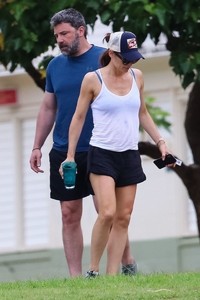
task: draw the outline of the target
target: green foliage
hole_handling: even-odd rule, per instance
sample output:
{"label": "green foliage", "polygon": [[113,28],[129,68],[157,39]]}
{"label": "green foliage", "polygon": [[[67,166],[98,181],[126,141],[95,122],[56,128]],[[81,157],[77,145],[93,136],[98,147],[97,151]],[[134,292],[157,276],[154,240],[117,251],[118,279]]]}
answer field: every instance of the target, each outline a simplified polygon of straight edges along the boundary
{"label": "green foliage", "polygon": [[166,47],[171,53],[170,65],[171,65],[174,72],[180,77],[182,85],[185,89],[190,84],[200,79],[200,71],[199,58],[198,58],[200,51],[200,23],[199,19],[200,13],[200,9],[199,0],[188,0],[184,1],[178,0],[172,0],[168,1],[164,0],[153,1],[149,0],[128,0],[124,1],[112,0],[106,1],[99,1],[99,6],[97,11],[100,16],[103,23],[108,24],[112,23],[114,31],[123,29],[132,31],[136,33],[140,45],[149,33],[154,42],[158,44],[161,33],[164,33],[167,39]]}
{"label": "green foliage", "polygon": [[[5,1],[6,3],[3,8],[0,9],[0,27],[4,38],[3,45],[0,51],[0,60],[3,65],[7,67],[7,65],[12,72],[18,65],[20,65],[25,68],[31,64],[33,59],[37,57],[42,53],[48,50],[48,46],[52,44],[52,35],[50,31],[49,24],[48,4],[45,2],[21,0],[22,1],[14,1]],[[41,7],[40,3],[42,3],[43,7]]]}
{"label": "green foliage", "polygon": [[168,131],[170,131],[171,123],[166,119],[171,115],[166,111],[165,111],[159,107],[154,105],[156,104],[155,103],[156,99],[152,97],[149,97],[145,99],[145,102],[148,110],[155,123],[158,127],[162,127]]}
{"label": "green foliage", "polygon": [[32,60],[48,50],[49,46],[54,47],[55,40],[49,27],[49,21],[52,15],[57,11],[69,7],[73,7],[81,11],[84,15],[88,24],[93,27],[98,14],[104,24],[112,24],[114,31],[122,29],[133,31],[137,35],[139,46],[143,42],[149,33],[155,43],[158,43],[160,34],[164,33],[167,39],[166,47],[171,52],[170,64],[175,74],[180,77],[184,89],[190,84],[200,79],[200,23],[199,19],[200,13],[200,9],[199,0],[159,0],[155,1],[151,0],[98,0],[100,1],[89,0],[85,1],[81,0],[51,0],[47,1],[35,0],[0,0],[0,62],[12,71],[20,64],[28,72],[33,67]]}

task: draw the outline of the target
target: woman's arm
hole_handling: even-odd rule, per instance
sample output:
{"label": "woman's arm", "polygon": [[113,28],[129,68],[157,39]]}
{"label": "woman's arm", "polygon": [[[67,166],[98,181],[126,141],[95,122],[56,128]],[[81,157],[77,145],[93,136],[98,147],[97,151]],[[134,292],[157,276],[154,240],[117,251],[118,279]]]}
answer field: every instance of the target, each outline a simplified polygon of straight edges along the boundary
{"label": "woman's arm", "polygon": [[92,72],[86,74],[82,82],[80,93],[78,100],[76,109],[71,122],[69,130],[69,143],[67,157],[66,161],[73,161],[74,159],[75,154],[78,141],[85,121],[86,115],[92,100],[94,97],[94,73]]}
{"label": "woman's arm", "polygon": [[140,95],[141,106],[140,107],[139,116],[140,124],[144,129],[150,136],[154,141],[159,148],[160,151],[162,155],[162,157],[166,157],[164,156],[169,153],[164,140],[160,134],[152,118],[147,109],[144,99],[143,90],[144,92],[144,84],[143,75],[141,71],[137,69],[134,71],[136,75],[136,81],[139,89]]}

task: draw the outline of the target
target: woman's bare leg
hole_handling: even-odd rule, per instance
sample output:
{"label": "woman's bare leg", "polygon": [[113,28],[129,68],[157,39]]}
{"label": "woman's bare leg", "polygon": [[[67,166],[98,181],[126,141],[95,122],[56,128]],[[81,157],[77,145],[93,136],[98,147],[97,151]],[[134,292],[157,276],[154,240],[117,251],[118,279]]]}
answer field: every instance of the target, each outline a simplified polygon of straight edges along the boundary
{"label": "woman's bare leg", "polygon": [[107,270],[107,274],[113,275],[118,273],[120,264],[124,251],[127,240],[128,232],[128,227],[130,220],[134,202],[136,190],[136,185],[125,186],[127,187],[116,188],[116,201],[117,205],[115,218],[112,227],[109,238],[108,247],[108,255]]}
{"label": "woman's bare leg", "polygon": [[115,184],[113,178],[106,176],[102,175],[90,174],[90,179],[96,196],[98,200],[98,216],[93,228],[92,232],[91,245],[91,257],[90,270],[99,271],[99,263],[104,251],[108,241],[110,233],[110,229],[112,225],[114,218],[116,210]]}
{"label": "woman's bare leg", "polygon": [[[131,252],[130,242],[128,237],[127,235],[127,239],[124,251],[122,257],[121,263],[123,267],[122,270],[123,273],[123,268],[126,268],[126,266],[132,267],[133,269],[133,266],[135,271],[136,271],[136,262],[134,257]],[[93,199],[94,204],[97,214],[98,212],[98,202],[96,197],[94,194]],[[131,275],[135,275],[135,272],[132,272],[133,274]],[[130,270],[129,273],[131,274]],[[126,271],[127,273],[127,270]]]}

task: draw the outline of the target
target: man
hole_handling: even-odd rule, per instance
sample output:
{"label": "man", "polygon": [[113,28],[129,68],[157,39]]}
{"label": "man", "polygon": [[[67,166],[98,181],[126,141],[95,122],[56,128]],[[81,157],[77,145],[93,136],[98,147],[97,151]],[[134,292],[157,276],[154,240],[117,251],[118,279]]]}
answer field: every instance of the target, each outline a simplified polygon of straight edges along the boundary
{"label": "man", "polygon": [[[53,147],[49,154],[50,160],[50,182],[51,198],[60,201],[62,217],[62,230],[64,250],[71,277],[80,276],[82,272],[83,237],[81,227],[82,205],[82,199],[91,193],[89,185],[86,178],[86,173],[87,153],[93,124],[91,111],[88,112],[85,125],[82,132],[77,148],[76,158],[77,168],[76,188],[69,190],[65,189],[63,181],[59,173],[59,169],[61,162],[65,159],[68,146],[68,131],[71,120],[75,110],[82,80],[85,74],[90,71],[96,70],[99,66],[99,59],[105,48],[95,46],[88,43],[87,38],[87,27],[84,18],[81,13],[71,8],[56,13],[52,18],[50,23],[55,37],[62,54],[52,59],[47,68],[46,87],[43,101],[41,105],[37,119],[36,130],[33,148],[30,160],[31,169],[37,173],[44,171],[40,169],[42,153],[41,148],[54,125],[53,138]],[[136,265],[130,253],[128,241],[122,260],[124,274],[132,274],[136,272]]]}

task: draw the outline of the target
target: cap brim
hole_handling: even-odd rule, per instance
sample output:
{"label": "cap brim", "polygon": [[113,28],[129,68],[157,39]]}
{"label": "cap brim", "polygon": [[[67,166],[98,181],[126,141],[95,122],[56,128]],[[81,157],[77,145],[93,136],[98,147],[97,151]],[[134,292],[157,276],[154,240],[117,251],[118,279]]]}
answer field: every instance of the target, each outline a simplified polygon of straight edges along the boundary
{"label": "cap brim", "polygon": [[140,52],[136,49],[132,49],[134,50],[125,53],[121,53],[121,56],[128,61],[138,61],[140,59],[144,59],[144,58]]}

